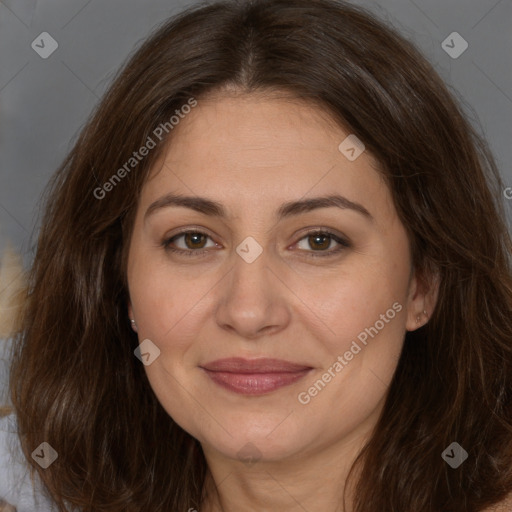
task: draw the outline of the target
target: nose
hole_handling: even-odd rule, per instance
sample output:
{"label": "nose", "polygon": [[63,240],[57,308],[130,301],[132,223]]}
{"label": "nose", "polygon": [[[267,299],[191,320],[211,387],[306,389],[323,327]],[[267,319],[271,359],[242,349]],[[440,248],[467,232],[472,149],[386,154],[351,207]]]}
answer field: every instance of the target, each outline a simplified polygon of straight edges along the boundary
{"label": "nose", "polygon": [[290,322],[291,312],[290,296],[292,293],[279,276],[269,260],[268,251],[264,251],[253,261],[236,255],[232,270],[225,277],[215,314],[217,323],[221,328],[246,339],[256,340],[263,336],[277,333],[286,328]]}

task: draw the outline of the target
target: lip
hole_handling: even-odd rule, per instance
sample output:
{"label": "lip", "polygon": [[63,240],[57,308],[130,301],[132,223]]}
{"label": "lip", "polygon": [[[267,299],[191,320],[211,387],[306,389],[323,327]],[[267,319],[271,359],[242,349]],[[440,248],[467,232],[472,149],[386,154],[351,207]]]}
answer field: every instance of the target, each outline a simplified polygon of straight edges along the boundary
{"label": "lip", "polygon": [[220,372],[243,373],[286,373],[302,371],[307,369],[311,369],[312,367],[279,359],[266,358],[246,359],[239,357],[220,359],[204,364],[201,367],[207,370]]}
{"label": "lip", "polygon": [[228,358],[210,362],[200,367],[214,383],[233,392],[246,395],[258,395],[268,393],[292,384],[302,378],[311,371],[313,367],[278,359],[262,358],[249,360],[242,358]]}

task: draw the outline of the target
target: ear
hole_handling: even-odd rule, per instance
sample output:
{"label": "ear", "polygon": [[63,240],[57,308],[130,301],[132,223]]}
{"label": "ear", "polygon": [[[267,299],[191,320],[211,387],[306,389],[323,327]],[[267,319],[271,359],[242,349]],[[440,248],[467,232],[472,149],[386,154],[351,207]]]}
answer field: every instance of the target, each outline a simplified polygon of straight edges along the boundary
{"label": "ear", "polygon": [[407,312],[406,331],[413,331],[425,325],[431,317],[438,299],[440,280],[440,275],[438,269],[427,271],[419,272],[415,269],[413,269],[409,285],[409,290],[407,302]]}

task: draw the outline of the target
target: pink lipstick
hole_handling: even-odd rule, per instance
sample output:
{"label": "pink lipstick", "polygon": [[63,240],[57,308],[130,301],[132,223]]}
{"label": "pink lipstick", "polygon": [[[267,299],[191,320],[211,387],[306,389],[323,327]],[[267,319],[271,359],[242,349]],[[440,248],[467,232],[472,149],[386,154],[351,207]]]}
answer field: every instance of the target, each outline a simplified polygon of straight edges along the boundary
{"label": "pink lipstick", "polygon": [[248,360],[236,357],[235,358],[221,359],[200,366],[213,382],[226,389],[240,394],[251,395],[258,395],[271,392],[285,386],[290,385],[302,378],[311,371],[312,367],[283,360],[264,358]]}

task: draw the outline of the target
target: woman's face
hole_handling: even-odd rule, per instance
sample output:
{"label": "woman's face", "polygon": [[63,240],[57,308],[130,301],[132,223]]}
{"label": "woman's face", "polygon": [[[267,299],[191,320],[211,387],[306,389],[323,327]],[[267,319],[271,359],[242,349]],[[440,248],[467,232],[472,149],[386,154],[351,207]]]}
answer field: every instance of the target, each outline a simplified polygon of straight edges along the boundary
{"label": "woman's face", "polygon": [[[400,355],[405,331],[419,327],[416,316],[428,308],[416,277],[411,275],[411,259],[406,231],[398,218],[389,191],[374,167],[377,163],[366,151],[361,153],[345,132],[312,105],[257,95],[239,97],[217,96],[201,102],[173,128],[171,145],[155,167],[141,193],[128,257],[129,313],[136,321],[139,339],[143,344],[149,381],[162,406],[179,425],[202,443],[204,450],[233,459],[274,460],[300,457],[358,437],[374,426]],[[247,368],[228,365],[209,372],[204,368],[211,362],[225,358],[280,359],[307,369],[299,372],[282,367]],[[170,195],[195,198],[197,208],[173,204]],[[331,206],[315,207],[313,199],[340,196]]]}

